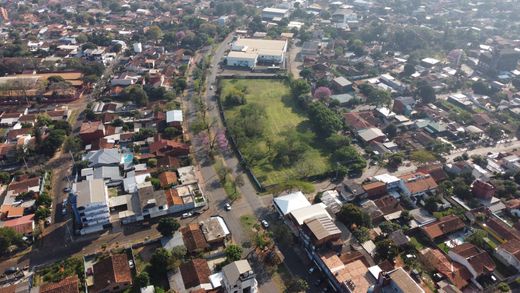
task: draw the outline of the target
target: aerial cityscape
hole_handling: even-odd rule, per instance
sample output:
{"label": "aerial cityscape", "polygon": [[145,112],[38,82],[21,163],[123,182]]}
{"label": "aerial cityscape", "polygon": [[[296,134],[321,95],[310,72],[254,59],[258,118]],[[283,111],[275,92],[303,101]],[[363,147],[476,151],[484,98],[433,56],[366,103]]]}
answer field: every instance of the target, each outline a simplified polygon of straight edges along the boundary
{"label": "aerial cityscape", "polygon": [[520,0],[0,0],[0,293],[158,293],[165,292],[264,293],[287,292],[394,293],[520,292]]}

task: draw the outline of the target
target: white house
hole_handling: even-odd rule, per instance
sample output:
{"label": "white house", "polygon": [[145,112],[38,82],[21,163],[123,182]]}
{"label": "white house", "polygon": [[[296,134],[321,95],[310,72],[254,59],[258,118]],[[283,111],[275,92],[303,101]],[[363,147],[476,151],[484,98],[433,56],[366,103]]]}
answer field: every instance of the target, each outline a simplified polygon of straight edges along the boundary
{"label": "white house", "polygon": [[516,239],[512,239],[505,243],[498,246],[495,250],[495,254],[499,260],[506,264],[514,267],[518,270],[520,270],[520,241]]}
{"label": "white house", "polygon": [[222,286],[226,292],[231,293],[253,293],[258,292],[258,283],[256,279],[253,271],[247,260],[241,260],[233,262],[227,265],[222,268],[223,276],[222,282]]}

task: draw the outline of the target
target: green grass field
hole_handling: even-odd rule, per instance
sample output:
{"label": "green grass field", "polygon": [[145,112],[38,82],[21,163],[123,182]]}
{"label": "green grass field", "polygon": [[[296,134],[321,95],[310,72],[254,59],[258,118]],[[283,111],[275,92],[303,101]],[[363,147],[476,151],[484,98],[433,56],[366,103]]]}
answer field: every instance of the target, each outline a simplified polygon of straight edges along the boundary
{"label": "green grass field", "polygon": [[[222,85],[221,97],[224,97],[233,86],[241,87],[245,86],[247,89],[246,99],[248,104],[259,104],[265,107],[267,114],[265,137],[274,143],[283,138],[280,134],[289,129],[297,129],[297,131],[313,137],[313,141],[315,136],[309,127],[308,119],[305,114],[295,103],[289,95],[289,88],[283,81],[275,80],[253,79],[239,79],[237,80],[221,80]],[[275,168],[267,146],[264,140],[249,143],[241,147],[241,151],[245,154],[249,152],[262,152],[266,154],[262,159],[254,163],[252,170],[257,178],[261,181],[263,185],[268,186],[285,182],[289,180],[300,178],[297,166],[286,168]],[[317,148],[314,148],[305,156],[314,163],[314,174],[321,174],[327,172],[330,168],[329,158]],[[226,119],[232,119],[235,114],[239,111],[240,107],[234,107],[225,111]]]}

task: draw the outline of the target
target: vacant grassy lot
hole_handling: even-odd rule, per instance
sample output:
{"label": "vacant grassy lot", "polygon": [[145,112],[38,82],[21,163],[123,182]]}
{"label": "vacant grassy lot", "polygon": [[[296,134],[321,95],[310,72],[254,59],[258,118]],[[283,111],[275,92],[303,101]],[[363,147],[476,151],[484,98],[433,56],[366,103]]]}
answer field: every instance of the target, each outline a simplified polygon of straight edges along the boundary
{"label": "vacant grassy lot", "polygon": [[[250,79],[241,79],[237,80],[223,80],[221,86],[222,86],[221,97],[224,98],[232,87],[246,88],[246,93],[245,98],[248,104],[256,104],[264,106],[267,114],[266,121],[266,129],[264,133],[264,138],[260,140],[249,141],[240,147],[243,154],[247,157],[254,154],[256,158],[252,164],[252,169],[255,175],[261,181],[263,185],[268,186],[285,182],[289,180],[301,178],[304,170],[296,165],[291,167],[277,167],[273,164],[272,153],[267,142],[268,140],[272,146],[278,141],[284,139],[283,132],[291,129],[295,129],[300,133],[310,138],[314,141],[313,148],[307,153],[306,158],[313,162],[313,166],[312,175],[321,174],[327,172],[330,168],[329,160],[328,156],[317,148],[318,144],[315,140],[315,135],[310,129],[308,119],[305,114],[295,103],[289,95],[290,91],[287,85],[282,81],[278,80]],[[242,106],[237,106],[225,111],[226,120],[232,119],[238,112]]]}

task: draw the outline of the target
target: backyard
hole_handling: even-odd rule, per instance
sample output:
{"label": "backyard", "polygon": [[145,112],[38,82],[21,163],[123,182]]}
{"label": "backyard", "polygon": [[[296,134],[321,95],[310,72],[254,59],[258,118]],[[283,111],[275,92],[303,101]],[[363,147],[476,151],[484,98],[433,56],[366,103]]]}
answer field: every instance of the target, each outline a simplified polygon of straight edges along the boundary
{"label": "backyard", "polygon": [[[329,157],[322,151],[318,147],[315,134],[311,129],[305,113],[290,96],[290,90],[283,80],[249,79],[242,79],[238,80],[221,80],[221,101],[224,101],[227,95],[238,88],[243,91],[245,100],[243,104],[231,107],[225,107],[225,114],[227,122],[233,121],[246,106],[252,106],[265,109],[265,116],[262,120],[263,130],[261,137],[255,138],[249,137],[238,144],[240,150],[251,166],[254,174],[264,186],[269,186],[314,175],[322,174],[330,170]],[[282,166],[276,162],[274,149],[277,143],[286,139],[290,131],[299,138],[309,141],[310,148],[305,151],[305,163],[301,160],[294,164]]]}

